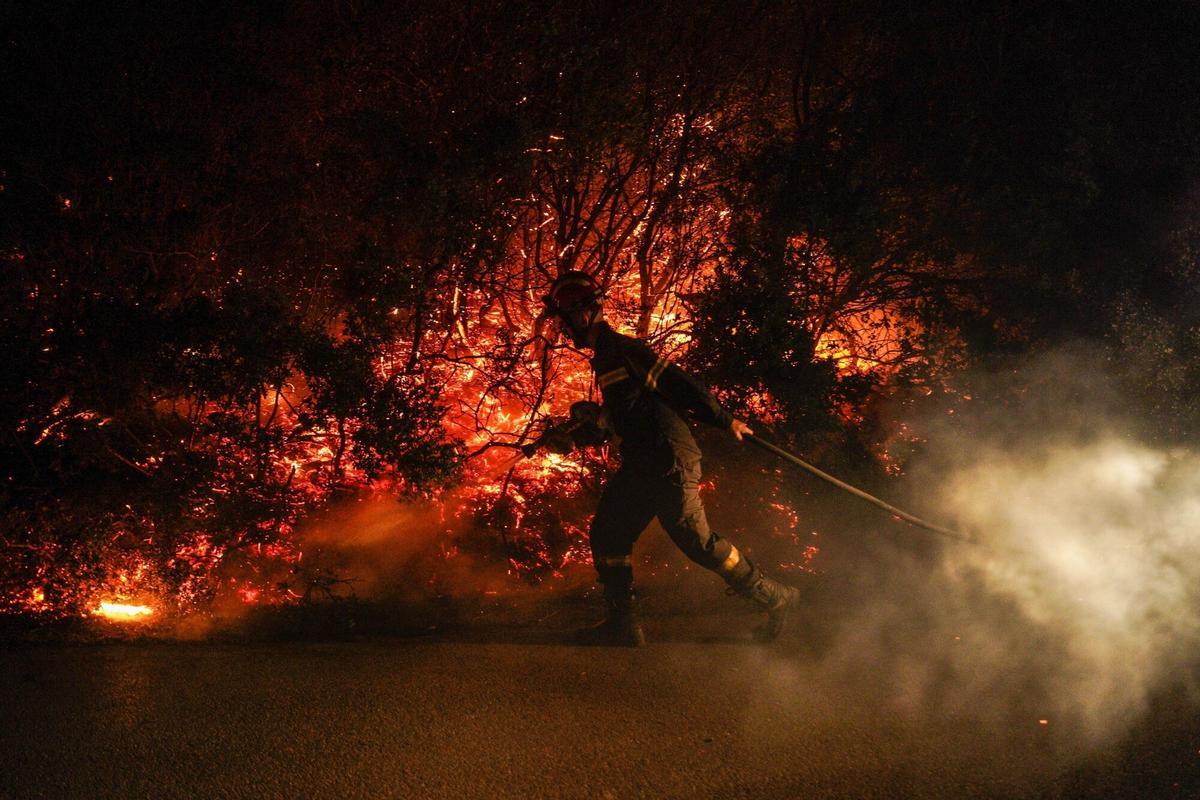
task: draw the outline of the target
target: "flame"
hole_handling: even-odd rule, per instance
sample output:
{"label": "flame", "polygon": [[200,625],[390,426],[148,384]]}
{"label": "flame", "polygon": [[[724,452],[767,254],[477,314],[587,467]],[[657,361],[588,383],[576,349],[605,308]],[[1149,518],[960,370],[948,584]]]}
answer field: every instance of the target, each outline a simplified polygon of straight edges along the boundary
{"label": "flame", "polygon": [[154,610],[151,606],[105,601],[101,601],[98,606],[93,612],[96,615],[112,621],[124,622],[140,620],[154,614]]}

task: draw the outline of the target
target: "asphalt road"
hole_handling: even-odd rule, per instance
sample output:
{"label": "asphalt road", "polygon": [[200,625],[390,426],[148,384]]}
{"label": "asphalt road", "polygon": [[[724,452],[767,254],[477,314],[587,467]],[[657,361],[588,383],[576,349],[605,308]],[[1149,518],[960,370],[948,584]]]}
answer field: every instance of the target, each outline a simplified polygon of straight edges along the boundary
{"label": "asphalt road", "polygon": [[1082,744],[1080,734],[1016,708],[1011,715],[977,714],[969,707],[902,703],[888,692],[876,691],[869,666],[848,680],[800,646],[758,647],[741,640],[740,617],[649,620],[653,643],[643,650],[575,648],[558,633],[483,626],[423,637],[381,637],[357,641],[242,643],[134,643],[91,645],[17,645],[0,652],[0,792],[3,798],[446,798],[807,797],[903,798],[1036,797],[1200,797],[1200,723],[1194,707],[1176,696],[1160,698],[1145,718],[1108,742]]}

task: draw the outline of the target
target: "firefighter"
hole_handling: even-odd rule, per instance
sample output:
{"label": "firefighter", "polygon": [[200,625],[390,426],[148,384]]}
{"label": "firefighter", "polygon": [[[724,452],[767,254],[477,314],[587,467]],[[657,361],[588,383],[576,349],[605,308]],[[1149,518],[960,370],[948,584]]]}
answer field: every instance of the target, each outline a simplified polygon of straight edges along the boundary
{"label": "firefighter", "polygon": [[631,552],[635,541],[655,516],[686,557],[721,576],[732,592],[747,598],[766,614],[766,623],[754,632],[760,642],[777,638],[799,597],[798,591],[765,575],[742,551],[710,529],[698,492],[701,453],[684,419],[688,416],[728,431],[740,441],[753,430],[724,410],[705,387],[674,365],[658,357],[643,341],[616,332],[604,321],[600,289],[591,277],[584,272],[569,272],[557,277],[544,299],[548,317],[556,321],[577,347],[592,351],[591,365],[602,395],[605,422],[620,445],[621,466],[604,487],[589,534],[593,562],[604,591],[605,617],[601,623],[579,633],[583,643],[637,646],[644,644],[644,634],[635,614]]}

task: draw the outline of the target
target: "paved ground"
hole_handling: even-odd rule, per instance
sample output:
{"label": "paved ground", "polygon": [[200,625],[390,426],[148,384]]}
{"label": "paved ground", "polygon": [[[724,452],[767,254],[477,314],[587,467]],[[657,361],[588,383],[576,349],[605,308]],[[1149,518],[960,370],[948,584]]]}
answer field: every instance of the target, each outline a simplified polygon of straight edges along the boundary
{"label": "paved ground", "polygon": [[1200,715],[1176,697],[1162,698],[1148,719],[1109,743],[1084,747],[1077,732],[1043,724],[1018,708],[1006,719],[960,707],[906,705],[871,687],[889,683],[885,674],[873,681],[869,667],[847,681],[800,646],[760,649],[729,632],[743,617],[649,620],[656,641],[642,651],[573,648],[560,635],[500,627],[465,628],[433,636],[310,643],[135,643],[96,645],[17,645],[0,652],[0,796],[7,798],[369,798],[856,797],[860,798],[979,797],[1200,797]]}

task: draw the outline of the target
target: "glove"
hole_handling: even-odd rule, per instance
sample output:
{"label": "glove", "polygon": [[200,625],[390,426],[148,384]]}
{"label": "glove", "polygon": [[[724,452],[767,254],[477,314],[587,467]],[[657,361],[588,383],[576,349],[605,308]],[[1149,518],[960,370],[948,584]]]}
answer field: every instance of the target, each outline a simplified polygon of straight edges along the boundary
{"label": "glove", "polygon": [[583,447],[602,445],[611,438],[612,432],[609,427],[607,416],[598,404],[590,401],[580,401],[573,404],[570,409],[570,419],[578,425],[572,432],[572,438],[576,446]]}
{"label": "glove", "polygon": [[543,448],[559,455],[567,455],[575,449],[574,433],[569,429],[571,422],[563,425],[550,428],[543,436],[540,441]]}

